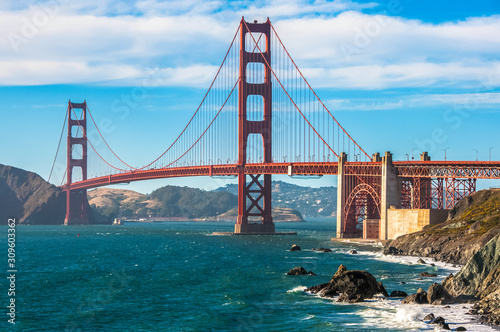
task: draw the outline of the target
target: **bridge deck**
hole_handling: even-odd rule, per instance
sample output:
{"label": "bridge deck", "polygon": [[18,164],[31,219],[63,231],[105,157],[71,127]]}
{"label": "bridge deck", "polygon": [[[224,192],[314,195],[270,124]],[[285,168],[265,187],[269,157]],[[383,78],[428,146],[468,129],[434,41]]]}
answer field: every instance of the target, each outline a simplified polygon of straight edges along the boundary
{"label": "bridge deck", "polygon": [[[400,177],[455,178],[500,179],[500,162],[444,161],[400,161],[394,163]],[[134,171],[99,177],[73,183],[69,186],[62,186],[66,190],[89,189],[114,184],[126,183],[136,181],[165,178],[199,176],[237,176],[240,168],[237,164],[223,165],[192,166]],[[246,164],[243,168],[244,174],[308,175],[338,175],[338,162],[311,162],[309,163],[280,163],[258,164]],[[362,176],[376,176],[380,174],[381,162],[347,162],[345,166],[348,174]]]}

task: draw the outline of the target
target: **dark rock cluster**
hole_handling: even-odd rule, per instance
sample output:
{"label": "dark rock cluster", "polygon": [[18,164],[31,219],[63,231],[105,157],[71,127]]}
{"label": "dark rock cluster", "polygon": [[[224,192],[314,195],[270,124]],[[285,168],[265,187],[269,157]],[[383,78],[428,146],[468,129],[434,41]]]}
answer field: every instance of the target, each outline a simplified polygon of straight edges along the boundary
{"label": "dark rock cluster", "polygon": [[287,275],[312,275],[316,276],[316,274],[314,272],[310,271],[309,272],[302,267],[296,267],[287,272]]}
{"label": "dark rock cluster", "polygon": [[361,302],[374,296],[379,293],[387,297],[389,296],[382,283],[378,282],[373,275],[366,271],[356,270],[348,270],[344,265],[340,265],[336,273],[329,282],[308,288],[306,291],[324,297],[330,297],[339,296],[337,302],[346,302],[350,303]]}

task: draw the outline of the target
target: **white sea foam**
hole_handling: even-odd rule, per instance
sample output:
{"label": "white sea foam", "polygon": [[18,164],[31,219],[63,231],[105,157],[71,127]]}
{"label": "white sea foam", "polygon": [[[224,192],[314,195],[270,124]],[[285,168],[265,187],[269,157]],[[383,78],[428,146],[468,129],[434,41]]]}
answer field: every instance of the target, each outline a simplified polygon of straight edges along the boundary
{"label": "white sea foam", "polygon": [[295,257],[298,259],[319,259],[319,257]]}
{"label": "white sea foam", "polygon": [[[363,330],[372,327],[389,330],[396,329],[402,329],[416,331],[441,331],[434,325],[423,322],[423,319],[427,314],[432,313],[437,317],[442,316],[453,331],[461,326],[470,331],[486,332],[493,331],[500,331],[499,327],[494,327],[480,324],[478,320],[478,316],[469,315],[465,314],[472,308],[472,304],[453,304],[446,308],[445,306],[427,305],[403,305],[401,299],[387,298],[381,298],[371,299],[355,305],[366,308],[356,310],[351,313],[362,318],[363,323],[345,323],[344,326],[355,325],[362,327]],[[387,256],[377,253],[372,252],[358,251],[359,255],[366,255],[371,256],[375,259],[403,264],[417,264],[419,257],[405,256]],[[439,262],[433,262],[441,273],[443,272],[458,271],[461,267],[454,267],[450,264]],[[334,305],[353,305],[344,303],[337,303],[338,296],[331,299],[323,299],[330,302]],[[304,291],[305,287],[299,286],[288,292],[293,292]],[[319,297],[316,293],[314,296]]]}
{"label": "white sea foam", "polygon": [[[459,271],[462,266],[444,262],[436,261],[430,258],[415,256],[386,255],[381,252],[365,251],[358,251],[358,255],[363,255],[370,256],[374,259],[382,261],[403,264],[407,265],[411,265],[430,266],[431,262],[436,267],[438,271],[445,270],[446,273],[455,273]],[[422,264],[418,263],[418,259],[422,259],[428,264]]]}
{"label": "white sea foam", "polygon": [[298,286],[292,289],[287,291],[287,293],[296,293],[305,291],[308,288],[305,286]]}
{"label": "white sea foam", "polygon": [[[385,329],[389,331],[395,329],[402,329],[416,331],[431,331],[435,330],[436,326],[432,324],[427,324],[421,320],[428,314],[432,313],[437,317],[442,316],[453,331],[460,326],[464,327],[469,331],[487,332],[494,331],[500,331],[499,327],[494,327],[480,324],[477,320],[478,316],[473,316],[465,314],[472,308],[472,305],[455,304],[446,309],[445,306],[423,305],[403,305],[400,299],[380,299],[376,300],[369,300],[355,305],[365,307],[364,309],[359,309],[350,313],[362,318],[362,323],[343,323],[344,326],[356,325],[364,328],[374,327],[378,329]],[[353,305],[344,303],[336,303],[335,299],[324,299],[331,301],[332,305]]]}

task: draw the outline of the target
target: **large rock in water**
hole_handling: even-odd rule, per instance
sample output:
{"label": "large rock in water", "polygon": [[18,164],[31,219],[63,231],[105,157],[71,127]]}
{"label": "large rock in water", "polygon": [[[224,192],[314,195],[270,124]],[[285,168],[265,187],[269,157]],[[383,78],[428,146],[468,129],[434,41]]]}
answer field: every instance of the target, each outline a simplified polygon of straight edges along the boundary
{"label": "large rock in water", "polygon": [[311,271],[307,272],[303,267],[296,267],[287,272],[287,275],[312,275],[316,276],[316,274],[315,273]]}
{"label": "large rock in water", "polygon": [[467,262],[467,264],[454,276],[450,276],[443,281],[443,285],[449,293],[455,296],[462,295],[466,295],[480,297],[480,302],[475,306],[483,316],[482,321],[493,324],[500,325],[500,235],[497,236],[491,240]]}
{"label": "large rock in water", "polygon": [[417,293],[409,295],[401,302],[404,304],[426,304],[428,303],[427,296],[427,291],[426,293],[423,289],[419,288],[417,291]]}
{"label": "large rock in water", "polygon": [[471,303],[471,298],[466,296],[462,296],[456,297],[452,296],[442,285],[437,283],[434,283],[428,287],[427,293],[424,289],[419,288],[415,294],[407,295],[402,302],[404,304],[429,304],[438,305],[456,303]]}
{"label": "large rock in water", "polygon": [[378,282],[369,272],[358,270],[348,270],[344,265],[340,265],[337,271],[330,281],[326,283],[308,288],[306,291],[325,297],[332,297],[340,294],[338,301],[351,303],[365,301],[363,300],[371,298],[376,294],[381,293],[388,297],[388,295],[382,284]]}

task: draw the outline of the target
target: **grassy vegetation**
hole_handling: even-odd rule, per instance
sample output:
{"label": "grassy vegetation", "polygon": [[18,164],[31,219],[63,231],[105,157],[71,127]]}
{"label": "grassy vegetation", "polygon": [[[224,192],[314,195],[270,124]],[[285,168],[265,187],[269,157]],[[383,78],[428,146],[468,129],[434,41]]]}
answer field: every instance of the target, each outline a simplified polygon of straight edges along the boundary
{"label": "grassy vegetation", "polygon": [[[500,192],[489,195],[485,194],[481,196],[476,196],[475,199],[467,209],[444,224],[441,224],[427,228],[423,231],[428,235],[439,236],[444,236],[448,235],[452,237],[461,234],[469,233],[474,237],[481,236],[493,228],[500,226]],[[462,225],[458,227],[450,227],[450,225],[455,225],[461,223]],[[472,233],[468,230],[474,227]]]}
{"label": "grassy vegetation", "polygon": [[494,214],[500,214],[500,197],[492,197],[484,203],[472,206],[462,214],[461,218],[466,221],[472,223],[476,221],[482,220],[486,217],[490,216]]}

